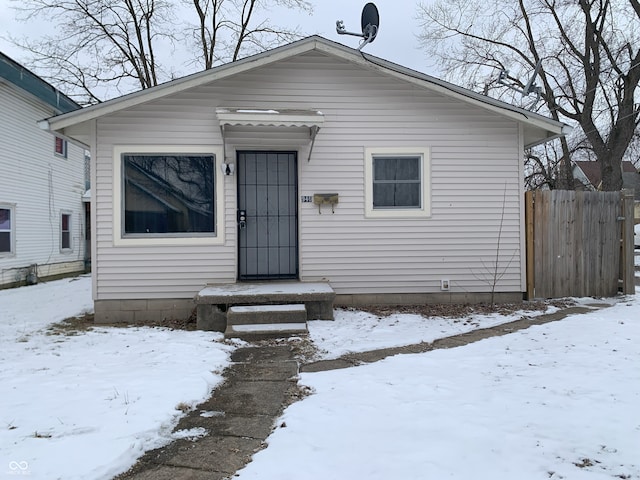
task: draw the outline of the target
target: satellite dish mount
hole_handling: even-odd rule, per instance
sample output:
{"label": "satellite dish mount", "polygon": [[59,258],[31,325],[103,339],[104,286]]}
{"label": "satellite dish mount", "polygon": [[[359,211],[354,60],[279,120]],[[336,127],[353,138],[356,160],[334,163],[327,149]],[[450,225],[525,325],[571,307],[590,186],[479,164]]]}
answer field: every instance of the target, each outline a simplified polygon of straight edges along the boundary
{"label": "satellite dish mount", "polygon": [[528,108],[529,110],[533,110],[541,98],[542,88],[535,84],[535,80],[540,71],[542,59],[539,59],[536,64],[532,76],[525,85],[521,89],[507,82],[509,73],[506,69],[499,72],[498,83],[507,87],[521,94],[523,98],[535,93],[536,97],[532,104]]}
{"label": "satellite dish mount", "polygon": [[363,40],[357,49],[361,51],[364,46],[374,41],[377,35],[379,27],[379,15],[377,7],[372,3],[367,3],[362,10],[361,23],[362,33],[355,33],[346,31],[343,20],[336,21],[336,30],[338,34],[355,36],[363,38]]}

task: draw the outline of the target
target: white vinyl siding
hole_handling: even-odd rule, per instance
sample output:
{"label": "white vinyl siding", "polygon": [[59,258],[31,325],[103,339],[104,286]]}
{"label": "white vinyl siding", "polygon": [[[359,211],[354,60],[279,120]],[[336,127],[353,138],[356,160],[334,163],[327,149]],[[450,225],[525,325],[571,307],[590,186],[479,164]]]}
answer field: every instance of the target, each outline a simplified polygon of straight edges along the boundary
{"label": "white vinyl siding", "polygon": [[[2,130],[0,156],[0,201],[15,205],[14,256],[0,258],[0,284],[8,284],[24,278],[26,270],[32,265],[38,265],[38,276],[43,277],[83,270],[85,257],[84,238],[84,206],[81,201],[85,186],[84,177],[84,150],[72,144],[67,145],[67,159],[63,160],[54,153],[54,136],[38,127],[37,122],[55,113],[13,86],[0,82],[0,126]],[[60,237],[60,214],[62,210],[72,212],[70,237],[74,248],[72,253],[61,250]]]}
{"label": "white vinyl siding", "polygon": [[[517,122],[327,56],[313,52],[108,116],[97,120],[96,185],[94,189],[96,221],[97,299],[168,298],[190,298],[207,283],[234,282],[237,271],[236,214],[236,176],[222,176],[225,207],[226,232],[223,244],[187,246],[151,245],[114,245],[114,161],[115,145],[223,145],[215,113],[217,107],[311,109],[323,112],[324,124],[317,136],[309,163],[309,129],[253,127],[228,130],[225,161],[235,163],[235,150],[298,150],[299,196],[336,191],[340,198],[333,214],[310,203],[299,203],[299,259],[301,280],[329,280],[338,294],[375,293],[440,293],[440,279],[450,279],[451,292],[489,292],[497,239],[500,234],[499,270],[504,271],[496,292],[523,292],[521,138]],[[378,148],[426,152],[428,158],[429,216],[378,218],[366,216],[365,171],[367,149]]]}

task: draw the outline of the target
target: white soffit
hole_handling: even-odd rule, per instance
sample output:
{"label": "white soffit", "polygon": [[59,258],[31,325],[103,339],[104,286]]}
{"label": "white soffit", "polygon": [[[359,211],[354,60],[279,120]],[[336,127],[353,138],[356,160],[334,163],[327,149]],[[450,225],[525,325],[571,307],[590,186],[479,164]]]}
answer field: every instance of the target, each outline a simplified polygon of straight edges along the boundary
{"label": "white soffit", "polygon": [[321,112],[313,110],[294,110],[280,109],[276,110],[270,109],[226,108],[216,108],[216,115],[221,127],[226,126],[262,126],[285,127],[305,127],[318,129],[323,126],[324,117]]}

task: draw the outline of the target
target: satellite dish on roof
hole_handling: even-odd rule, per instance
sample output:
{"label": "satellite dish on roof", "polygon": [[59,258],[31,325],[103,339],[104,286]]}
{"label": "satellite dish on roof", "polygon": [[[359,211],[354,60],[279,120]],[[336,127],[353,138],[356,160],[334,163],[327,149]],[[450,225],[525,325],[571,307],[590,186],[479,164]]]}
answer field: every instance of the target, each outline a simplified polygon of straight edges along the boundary
{"label": "satellite dish on roof", "polygon": [[379,20],[379,13],[377,7],[372,3],[367,3],[363,9],[361,19],[362,32],[365,39],[366,43],[370,43],[374,41],[377,35],[380,21]]}
{"label": "satellite dish on roof", "polygon": [[343,20],[336,21],[336,30],[339,35],[348,35],[360,37],[364,39],[359,46],[357,50],[361,50],[366,45],[373,42],[377,35],[379,27],[379,15],[377,7],[372,3],[367,3],[363,9],[361,17],[361,23],[362,33],[355,33],[346,31]]}

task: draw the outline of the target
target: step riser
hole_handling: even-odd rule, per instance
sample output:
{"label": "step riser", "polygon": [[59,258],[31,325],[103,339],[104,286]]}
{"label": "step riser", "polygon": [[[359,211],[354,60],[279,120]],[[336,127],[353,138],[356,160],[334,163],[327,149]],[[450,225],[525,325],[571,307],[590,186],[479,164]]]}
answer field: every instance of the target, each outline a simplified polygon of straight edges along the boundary
{"label": "step riser", "polygon": [[285,332],[283,333],[270,331],[268,332],[255,332],[229,333],[225,332],[225,338],[234,338],[250,342],[271,339],[284,338],[297,337],[301,337],[306,336],[309,332]]}
{"label": "step riser", "polygon": [[290,323],[306,323],[307,319],[307,315],[306,310],[287,310],[281,311],[275,310],[253,311],[236,311],[232,308],[227,311],[227,325],[267,324]]}
{"label": "step riser", "polygon": [[294,336],[305,336],[309,333],[305,323],[297,323],[295,324],[256,324],[250,325],[251,329],[242,329],[242,325],[233,326],[229,325],[225,332],[225,338],[238,338],[244,340],[258,340],[270,338],[286,338]]}

